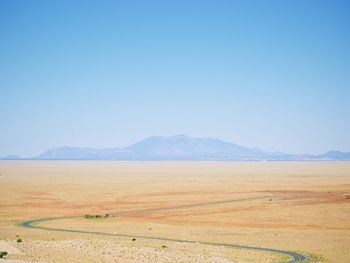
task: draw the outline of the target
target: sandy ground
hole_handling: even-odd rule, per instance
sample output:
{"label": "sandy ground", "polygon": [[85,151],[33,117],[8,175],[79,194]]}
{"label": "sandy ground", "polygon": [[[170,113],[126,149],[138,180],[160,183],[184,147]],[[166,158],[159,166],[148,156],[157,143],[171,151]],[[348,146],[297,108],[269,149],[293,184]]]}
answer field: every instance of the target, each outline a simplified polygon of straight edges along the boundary
{"label": "sandy ground", "polygon": [[[22,228],[18,226],[19,222],[28,219],[72,215],[107,213],[117,212],[116,217],[105,219],[89,219],[79,218],[40,223],[44,226],[136,235],[146,235],[182,239],[266,247],[300,252],[311,256],[313,262],[350,262],[350,198],[350,162],[344,162],[69,162],[55,162],[5,161],[0,163],[0,239],[23,253],[10,253],[6,263],[11,259],[41,262],[274,262],[286,259],[276,254],[193,244],[181,244],[174,242],[151,241],[138,239],[134,242],[128,238],[105,237],[82,234],[64,233]],[[121,213],[126,211],[251,197],[268,196],[264,199],[250,201],[126,215]],[[17,234],[23,239],[23,243],[15,243]]]}
{"label": "sandy ground", "polygon": [[[12,254],[3,262],[93,262],[155,262],[196,262],[229,263],[234,262],[214,253],[208,253],[204,248],[198,249],[194,252],[185,247],[174,246],[171,250],[167,246],[156,248],[136,245],[129,242],[93,239],[89,240],[68,239],[64,240],[52,241],[37,240],[24,242],[20,244],[15,245],[23,251],[19,254]],[[18,258],[23,258],[27,261],[23,261]],[[10,259],[14,257],[18,259]]]}

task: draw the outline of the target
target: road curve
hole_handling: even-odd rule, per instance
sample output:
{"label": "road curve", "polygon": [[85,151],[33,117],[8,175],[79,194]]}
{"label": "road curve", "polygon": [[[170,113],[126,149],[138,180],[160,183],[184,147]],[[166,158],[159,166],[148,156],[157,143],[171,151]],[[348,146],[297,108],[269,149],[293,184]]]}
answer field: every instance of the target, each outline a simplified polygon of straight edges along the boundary
{"label": "road curve", "polygon": [[[82,218],[82,216],[67,216],[63,217],[46,218],[38,219],[34,219],[22,222],[20,226],[28,228],[62,232],[71,233],[92,234],[96,235],[111,236],[124,237],[144,239],[152,240],[156,240],[176,242],[185,243],[193,243],[206,245],[221,246],[226,247],[269,252],[281,254],[289,256],[290,259],[283,263],[293,263],[306,261],[307,256],[296,252],[263,247],[247,246],[233,244],[188,240],[175,239],[163,237],[151,236],[136,235],[117,233],[113,233],[90,231],[79,230],[58,228],[46,227],[39,226],[38,224],[43,222],[52,221],[75,218]],[[220,204],[255,200],[258,199],[269,198],[269,196],[260,196],[256,197],[237,199],[233,199],[209,202],[198,203],[183,205],[174,206],[159,208],[155,208],[135,210],[126,211],[122,212],[110,213],[112,215],[129,215],[147,213],[180,209],[197,207]]]}

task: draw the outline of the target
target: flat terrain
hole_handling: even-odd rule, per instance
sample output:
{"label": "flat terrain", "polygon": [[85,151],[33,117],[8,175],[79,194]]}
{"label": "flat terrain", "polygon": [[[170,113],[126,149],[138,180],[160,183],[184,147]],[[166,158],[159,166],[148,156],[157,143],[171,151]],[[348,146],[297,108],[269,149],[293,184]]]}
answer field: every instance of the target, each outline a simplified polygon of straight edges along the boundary
{"label": "flat terrain", "polygon": [[[350,262],[350,162],[169,162],[29,161],[1,161],[0,167],[0,250],[8,251],[9,255],[5,262],[287,262],[290,258],[286,255],[272,252],[214,245],[209,243],[229,244],[267,248],[297,252],[307,256],[309,262]],[[32,219],[63,217],[74,216],[32,224],[46,229],[23,228],[19,223]],[[88,219],[80,216],[87,214],[110,214],[108,218]],[[82,232],[53,231],[49,228],[77,230]],[[174,242],[173,239],[198,242]],[[18,237],[22,239],[21,243],[15,242]],[[101,235],[97,233],[106,233],[110,235]],[[83,232],[96,232],[88,234]]]}

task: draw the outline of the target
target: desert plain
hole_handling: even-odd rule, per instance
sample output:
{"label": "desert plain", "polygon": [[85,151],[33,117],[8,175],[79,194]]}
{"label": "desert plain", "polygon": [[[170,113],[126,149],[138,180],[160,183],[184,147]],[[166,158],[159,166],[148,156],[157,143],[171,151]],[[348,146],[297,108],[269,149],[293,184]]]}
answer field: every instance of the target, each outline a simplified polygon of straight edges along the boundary
{"label": "desert plain", "polygon": [[[8,255],[1,262],[164,262],[288,262],[292,257],[272,250],[290,251],[306,256],[305,262],[350,262],[350,162],[165,162],[74,161],[0,161],[0,251],[7,251]],[[51,219],[31,223],[33,229],[22,224],[30,219]],[[87,218],[83,215],[98,215],[103,218]],[[273,250],[246,249],[246,246]],[[231,244],[239,246],[226,246],[221,244]]]}

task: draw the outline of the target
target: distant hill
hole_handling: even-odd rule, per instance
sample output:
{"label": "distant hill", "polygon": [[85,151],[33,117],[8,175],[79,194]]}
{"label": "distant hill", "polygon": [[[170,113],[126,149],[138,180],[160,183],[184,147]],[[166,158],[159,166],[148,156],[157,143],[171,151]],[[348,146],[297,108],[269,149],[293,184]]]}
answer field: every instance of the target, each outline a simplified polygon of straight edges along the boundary
{"label": "distant hill", "polygon": [[5,160],[19,160],[22,158],[20,156],[16,155],[10,155],[6,156],[0,159]]}
{"label": "distant hill", "polygon": [[321,155],[319,155],[316,157],[320,159],[333,160],[350,160],[350,152],[332,151],[330,151],[326,153]]}
{"label": "distant hill", "polygon": [[[195,138],[184,135],[177,135],[168,137],[153,136],[123,148],[108,148],[102,149],[75,147],[62,147],[52,148],[36,156],[26,159],[37,160],[146,160],[238,160],[350,160],[350,152],[331,151],[321,155],[294,155],[278,152],[270,152],[255,148],[249,148],[217,139],[209,138]],[[17,156],[9,156],[2,159],[21,159]]]}
{"label": "distant hill", "polygon": [[115,159],[116,155],[118,152],[118,148],[104,149],[87,148],[75,147],[71,147],[66,146],[62,147],[52,148],[44,152],[37,156],[33,157],[29,159],[48,160],[111,160]]}

